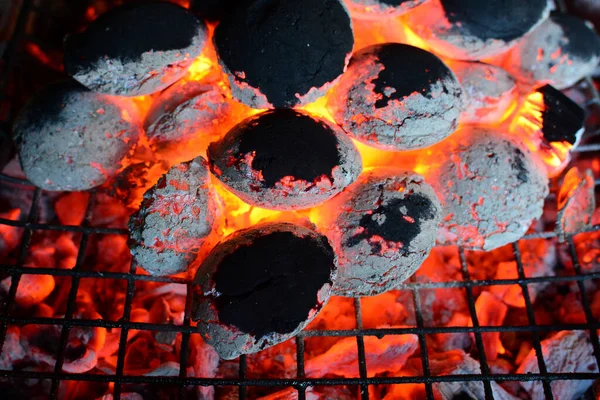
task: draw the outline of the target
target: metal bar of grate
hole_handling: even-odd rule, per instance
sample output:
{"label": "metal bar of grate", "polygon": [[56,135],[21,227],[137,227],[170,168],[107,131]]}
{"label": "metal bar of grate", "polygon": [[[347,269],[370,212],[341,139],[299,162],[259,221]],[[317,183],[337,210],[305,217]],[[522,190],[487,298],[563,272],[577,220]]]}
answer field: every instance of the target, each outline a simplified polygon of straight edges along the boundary
{"label": "metal bar of grate", "polygon": [[[431,372],[429,362],[429,358],[426,337],[424,333],[418,333],[419,344],[421,351],[421,357],[423,372],[423,377],[428,380],[431,376]],[[422,311],[421,300],[417,289],[412,289],[412,296],[414,304],[416,325],[418,329],[424,329],[424,323]],[[425,386],[427,398],[429,399],[433,398],[433,388],[430,382],[425,382]],[[410,278],[412,282],[416,281],[414,276]]]}
{"label": "metal bar of grate", "polygon": [[[356,337],[357,344],[358,358],[359,375],[362,380],[367,380],[367,369],[365,351],[364,338],[361,334],[357,334]],[[354,298],[354,304],[355,316],[357,329],[359,332],[363,329],[362,310],[360,299]],[[369,389],[368,385],[360,384],[360,390],[361,400],[369,400]]]}

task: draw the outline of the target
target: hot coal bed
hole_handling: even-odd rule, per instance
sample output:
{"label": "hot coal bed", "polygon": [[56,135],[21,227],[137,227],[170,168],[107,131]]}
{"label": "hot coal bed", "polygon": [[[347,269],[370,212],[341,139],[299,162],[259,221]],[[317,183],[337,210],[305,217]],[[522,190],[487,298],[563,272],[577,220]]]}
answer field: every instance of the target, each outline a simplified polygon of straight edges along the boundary
{"label": "hot coal bed", "polygon": [[596,207],[600,162],[600,98],[597,83],[600,43],[591,23],[600,28],[600,6],[589,0],[556,1],[356,0],[201,0],[162,2],[107,0],[19,1],[8,4],[1,20],[0,119],[0,388],[7,399],[343,399],[399,400],[420,399],[600,399],[600,286],[600,215]]}

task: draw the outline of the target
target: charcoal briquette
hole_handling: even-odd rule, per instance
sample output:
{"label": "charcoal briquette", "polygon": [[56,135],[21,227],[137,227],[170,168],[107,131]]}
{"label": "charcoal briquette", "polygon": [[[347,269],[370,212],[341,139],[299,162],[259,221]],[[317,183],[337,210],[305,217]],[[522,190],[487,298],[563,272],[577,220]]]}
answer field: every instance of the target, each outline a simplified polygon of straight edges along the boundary
{"label": "charcoal briquette", "polygon": [[517,45],[510,53],[505,65],[507,69],[524,84],[539,86],[543,84],[549,84],[559,89],[567,88],[594,71],[600,61],[600,38],[593,29],[590,23],[569,14],[554,14]]}
{"label": "charcoal briquette", "polygon": [[252,228],[238,231],[217,245],[203,262],[194,280],[195,287],[192,302],[192,319],[198,322],[198,328],[208,344],[212,345],[223,359],[232,359],[242,354],[251,354],[284,341],[294,336],[316,316],[328,300],[337,271],[335,254],[326,237],[308,228],[288,223],[260,224]]}
{"label": "charcoal briquette", "polygon": [[142,133],[141,123],[138,110],[134,103],[129,99],[112,97],[92,92],[74,81],[66,81],[51,85],[39,92],[24,106],[13,125],[13,134],[22,168],[28,179],[35,185],[46,190],[57,191],[72,191],[87,190],[100,185],[118,172],[124,159],[128,157]]}
{"label": "charcoal briquette", "polygon": [[151,2],[147,3],[133,3],[114,8],[91,23],[85,31],[68,36],[65,42],[65,70],[74,78],[93,91],[112,95],[133,96],[147,95],[164,89],[183,77],[193,61],[201,52],[206,42],[207,30],[205,23],[188,10],[169,2]]}
{"label": "charcoal briquette", "polygon": [[146,192],[139,210],[131,216],[129,222],[130,238],[129,245],[135,262],[152,275],[162,276],[185,272],[206,243],[207,236],[211,233],[218,211],[215,193],[211,185],[206,161],[200,157],[196,159],[173,166],[155,185]]}
{"label": "charcoal briquette", "polygon": [[346,72],[332,91],[327,105],[335,121],[354,138],[368,145],[385,150],[401,151],[427,147],[444,139],[456,130],[463,105],[463,91],[455,75],[438,57],[424,50],[409,45],[394,43],[389,43],[367,47],[354,54]]}
{"label": "charcoal briquette", "polygon": [[334,293],[343,296],[368,296],[380,294],[399,285],[416,271],[428,255],[434,245],[442,215],[442,206],[432,187],[420,176],[415,173],[390,169],[379,169],[366,172],[351,186],[335,199],[335,215],[327,231],[338,256],[338,277],[334,286]]}
{"label": "charcoal briquette", "polygon": [[544,201],[549,192],[546,172],[542,162],[515,138],[490,129],[480,128],[468,128],[461,131],[451,143],[441,143],[440,148],[432,152],[432,157],[443,160],[440,165],[434,168],[431,181],[444,207],[444,218],[440,227],[438,242],[447,245],[459,245],[469,249],[489,251],[516,241],[524,235],[533,221],[542,215]]}
{"label": "charcoal briquette", "polygon": [[437,53],[451,59],[476,61],[501,54],[509,50],[520,40],[548,17],[550,10],[550,2],[543,0],[433,0],[407,14],[407,25]]}
{"label": "charcoal briquette", "polygon": [[271,108],[290,107],[308,104],[325,93],[331,85],[345,70],[354,42],[350,15],[340,0],[257,0],[244,2],[231,10],[218,26],[215,32],[214,41],[221,66],[228,75],[233,96],[241,102],[254,108]]}
{"label": "charcoal briquette", "polygon": [[347,0],[346,3],[351,11],[352,12],[358,15],[372,18],[391,17],[398,16],[404,14],[415,7],[425,3],[430,0]]}
{"label": "charcoal briquette", "polygon": [[221,140],[210,144],[208,154],[211,170],[229,189],[247,203],[263,208],[285,210],[308,208],[316,205],[334,196],[355,180],[362,170],[361,156],[348,136],[338,127],[324,120],[299,111],[280,109],[261,113],[244,120],[227,133]]}

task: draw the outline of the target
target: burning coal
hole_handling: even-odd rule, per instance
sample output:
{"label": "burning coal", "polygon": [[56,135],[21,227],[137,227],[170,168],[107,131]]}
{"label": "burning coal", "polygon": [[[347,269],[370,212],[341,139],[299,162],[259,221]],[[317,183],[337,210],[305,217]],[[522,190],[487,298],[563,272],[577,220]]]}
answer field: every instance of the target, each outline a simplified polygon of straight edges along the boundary
{"label": "burning coal", "polygon": [[[45,398],[50,391],[63,399],[163,398],[234,399],[295,399],[375,399],[543,399],[550,389],[558,400],[592,395],[597,372],[595,319],[600,318],[600,286],[592,279],[600,270],[600,238],[594,186],[600,163],[584,154],[572,155],[581,141],[592,150],[582,132],[599,124],[587,85],[559,91],[591,73],[598,61],[598,36],[582,21],[550,12],[546,0],[518,1],[388,0],[312,0],[202,1],[113,5],[122,1],[100,0],[82,11],[62,49],[48,50],[24,34],[23,57],[39,74],[22,68],[28,83],[8,81],[24,101],[32,94],[26,89],[63,72],[80,81],[47,86],[24,106],[12,125],[18,159],[1,160],[0,191],[0,308],[3,314],[0,386],[9,398]],[[274,387],[272,379],[285,379],[288,387]],[[572,158],[579,163],[563,175]],[[568,379],[558,381],[544,370]]]}

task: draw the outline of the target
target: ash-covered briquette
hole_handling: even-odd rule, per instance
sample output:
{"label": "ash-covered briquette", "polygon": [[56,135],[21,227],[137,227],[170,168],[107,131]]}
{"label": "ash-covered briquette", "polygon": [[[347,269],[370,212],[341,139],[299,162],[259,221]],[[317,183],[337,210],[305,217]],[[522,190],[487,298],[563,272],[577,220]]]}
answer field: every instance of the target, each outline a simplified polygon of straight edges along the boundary
{"label": "ash-covered briquette", "polygon": [[218,26],[215,32],[214,41],[221,66],[228,75],[233,96],[243,103],[255,108],[267,108],[290,107],[308,104],[325,93],[331,85],[345,70],[354,42],[350,16],[340,0],[257,0],[247,1],[231,10]]}
{"label": "ash-covered briquette", "polygon": [[498,124],[508,117],[509,109],[516,104],[518,96],[518,90],[515,79],[507,72],[500,67],[478,62],[470,62],[452,61],[449,66],[456,75],[464,90],[466,101],[465,111],[461,114],[460,121],[464,123],[481,124]]}
{"label": "ash-covered briquette", "polygon": [[444,218],[439,231],[438,242],[442,244],[460,245],[469,249],[489,251],[515,241],[524,235],[534,219],[542,216],[544,200],[548,193],[548,179],[544,167],[526,147],[516,143],[517,139],[492,130],[481,128],[470,128],[457,133],[457,140],[450,144],[443,143],[438,150],[433,152],[432,158],[445,158],[440,166],[435,168],[431,181],[444,206]]}
{"label": "ash-covered briquette", "polygon": [[129,244],[133,256],[137,264],[152,275],[164,276],[186,271],[188,267],[203,246],[217,216],[216,196],[211,186],[206,162],[201,156],[191,161],[182,163],[173,167],[150,189],[146,192],[139,210],[129,220],[130,239]]}
{"label": "ash-covered briquette", "polygon": [[230,108],[225,95],[217,85],[195,81],[180,81],[168,88],[155,99],[146,117],[144,125],[150,142],[156,145],[185,142],[199,135],[209,135],[215,133],[227,115]]}
{"label": "ash-covered briquette", "polygon": [[337,123],[354,138],[368,145],[386,150],[409,150],[427,147],[445,138],[455,131],[463,105],[463,91],[458,81],[450,69],[436,56],[424,50],[409,45],[394,43],[388,43],[368,47],[354,54],[347,71],[333,90],[327,105]]}
{"label": "ash-covered briquette", "polygon": [[238,231],[214,248],[200,267],[193,283],[197,284],[192,302],[192,319],[198,322],[198,329],[223,359],[232,359],[240,355],[253,353],[291,338],[307,325],[318,313],[328,300],[337,271],[335,254],[326,237],[308,228],[288,223],[260,224],[252,228]]}
{"label": "ash-covered briquette", "polygon": [[351,11],[360,15],[371,17],[388,17],[399,16],[420,5],[430,0],[347,0],[346,3]]}
{"label": "ash-covered briquette", "polygon": [[118,7],[101,16],[89,25],[84,32],[68,36],[65,42],[65,69],[74,78],[93,91],[108,94],[127,96],[135,96],[151,94],[167,87],[182,77],[196,56],[200,54],[205,44],[207,35],[205,24],[192,13],[181,7],[168,2],[151,2],[130,4]]}
{"label": "ash-covered briquette", "polygon": [[542,104],[536,104],[540,107],[541,119],[541,132],[544,138],[548,143],[555,142],[565,142],[573,146],[577,146],[584,131],[585,119],[585,113],[584,109],[560,91],[549,85],[545,85],[535,91],[542,95]]}
{"label": "ash-covered briquette", "polygon": [[319,204],[332,197],[356,180],[362,169],[361,157],[353,143],[341,129],[326,121],[297,111],[281,109],[266,112],[253,116],[239,123],[220,140],[209,145],[208,154],[211,170],[229,189],[249,204],[270,209],[286,210],[307,208]]}
{"label": "ash-covered briquette", "polygon": [[142,132],[141,122],[135,105],[130,99],[116,98],[92,92],[74,81],[66,81],[51,85],[35,95],[23,108],[13,125],[13,135],[22,168],[27,177],[34,185],[49,191],[76,191],[87,190],[100,185],[117,173],[123,160],[130,155]]}
{"label": "ash-covered briquette", "polygon": [[460,60],[478,60],[498,55],[507,51],[524,36],[545,20],[550,13],[550,3],[546,0],[532,0],[528,1],[518,0],[433,0],[418,8],[407,15],[407,23],[412,30],[431,47],[434,52],[448,58]]}
{"label": "ash-covered briquette", "polygon": [[334,286],[334,293],[343,296],[365,296],[376,295],[392,289],[400,284],[417,270],[435,244],[438,227],[442,217],[442,207],[432,187],[424,181],[422,177],[411,172],[381,169],[366,172],[334,201],[340,201],[332,226],[327,228],[338,257],[338,277]]}
{"label": "ash-covered briquette", "polygon": [[592,73],[600,61],[600,39],[593,29],[590,23],[570,15],[553,13],[546,21],[525,38],[510,52],[505,65],[506,69],[522,82],[531,85],[550,84],[558,89],[563,89],[571,86],[584,77]]}

